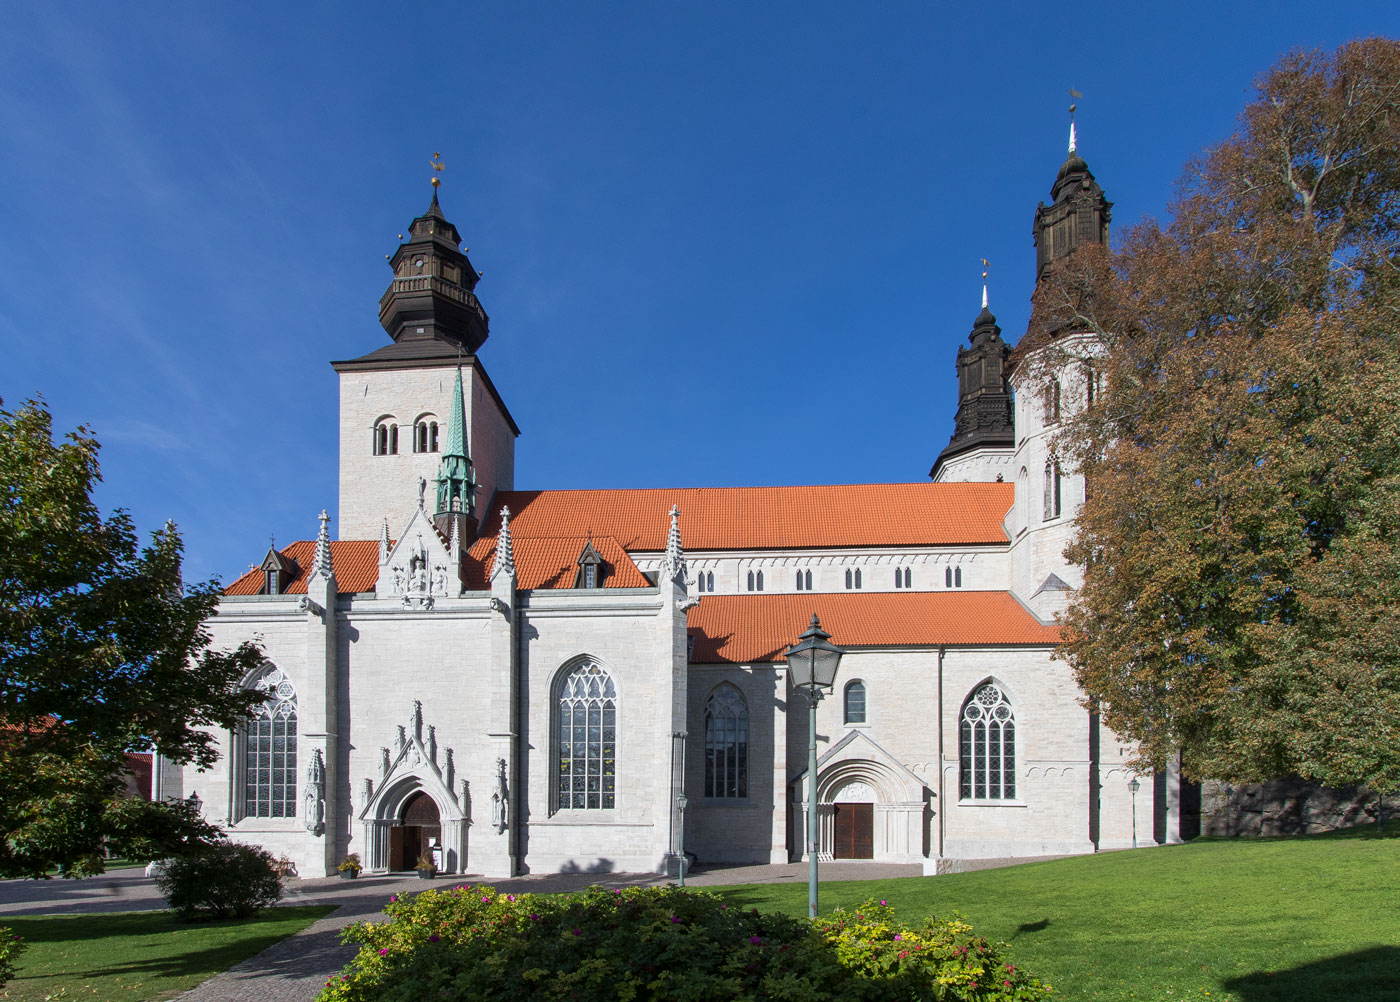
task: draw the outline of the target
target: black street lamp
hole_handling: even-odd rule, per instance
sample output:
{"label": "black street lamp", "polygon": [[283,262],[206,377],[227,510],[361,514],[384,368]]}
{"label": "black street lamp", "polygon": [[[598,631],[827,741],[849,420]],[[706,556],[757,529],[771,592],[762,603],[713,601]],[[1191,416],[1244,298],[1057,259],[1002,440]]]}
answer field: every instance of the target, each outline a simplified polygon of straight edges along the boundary
{"label": "black street lamp", "polygon": [[829,642],[830,635],[821,629],[817,615],[813,614],[810,626],[786,653],[790,681],[794,689],[802,692],[809,702],[809,755],[808,772],[809,786],[807,820],[809,871],[809,916],[815,918],[817,914],[819,833],[817,817],[817,795],[816,713],[818,702],[833,688],[838,667],[845,650]]}
{"label": "black street lamp", "polygon": [[196,792],[192,792],[187,799],[187,802],[196,816],[200,815],[203,803]]}

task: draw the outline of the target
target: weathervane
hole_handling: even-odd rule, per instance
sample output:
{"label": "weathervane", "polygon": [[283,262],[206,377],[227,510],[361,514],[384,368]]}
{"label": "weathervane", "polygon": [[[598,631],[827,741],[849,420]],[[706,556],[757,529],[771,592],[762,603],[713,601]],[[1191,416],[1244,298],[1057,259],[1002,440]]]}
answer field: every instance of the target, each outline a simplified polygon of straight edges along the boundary
{"label": "weathervane", "polygon": [[1082,93],[1071,87],[1067,92],[1071,98],[1071,102],[1069,106],[1070,126],[1069,152],[1071,155],[1076,153],[1077,148],[1075,124],[1074,116],[1077,108],[1075,101],[1083,97]]}
{"label": "weathervane", "polygon": [[445,169],[445,164],[441,159],[441,153],[434,150],[430,164],[434,172],[430,182],[434,188],[439,187],[440,183],[439,173]]}

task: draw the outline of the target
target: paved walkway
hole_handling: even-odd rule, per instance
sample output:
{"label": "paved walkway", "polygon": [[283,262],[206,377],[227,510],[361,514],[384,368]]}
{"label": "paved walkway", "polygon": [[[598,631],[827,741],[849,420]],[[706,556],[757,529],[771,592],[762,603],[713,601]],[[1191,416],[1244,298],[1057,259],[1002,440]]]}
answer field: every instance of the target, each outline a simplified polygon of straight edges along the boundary
{"label": "paved walkway", "polygon": [[[288,879],[282,903],[292,905],[334,904],[338,909],[302,931],[207,981],[179,997],[180,1002],[311,1002],[330,975],[349,962],[356,948],[339,944],[340,930],[349,924],[377,918],[390,895],[465,882],[488,883],[502,891],[548,893],[578,890],[594,884],[609,886],[652,886],[668,883],[668,878],[654,874],[610,874],[582,873],[533,875],[519,878],[487,881],[478,876],[443,876],[431,884],[414,877],[364,876],[354,881],[330,878]],[[163,909],[165,903],[155,886],[139,868],[76,881],[0,881],[0,922],[5,916]],[[708,886],[753,883],[806,882],[806,864],[744,866],[707,866],[687,875],[687,885]],[[822,863],[821,881],[892,879],[921,876],[920,865],[841,861]],[[959,869],[980,869],[1032,861],[1024,859],[963,860]]]}

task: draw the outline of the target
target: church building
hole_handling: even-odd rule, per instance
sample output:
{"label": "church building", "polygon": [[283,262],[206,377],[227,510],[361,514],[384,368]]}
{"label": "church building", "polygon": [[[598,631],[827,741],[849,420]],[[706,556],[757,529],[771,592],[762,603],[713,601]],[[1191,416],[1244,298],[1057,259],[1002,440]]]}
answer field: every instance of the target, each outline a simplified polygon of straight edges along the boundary
{"label": "church building", "polygon": [[[256,638],[268,661],[247,683],[269,698],[245,726],[220,736],[221,758],[207,773],[159,762],[155,796],[199,796],[205,814],[236,838],[290,858],[304,877],[331,873],[346,853],[357,852],[370,872],[408,870],[426,852],[443,872],[497,877],[552,871],[674,871],[682,851],[706,863],[805,860],[808,701],[789,684],[784,655],[815,617],[845,653],[833,693],[817,705],[820,856],[916,863],[937,874],[969,858],[1084,853],[1180,837],[1175,776],[1144,776],[1137,792],[1125,747],[1087,707],[1067,665],[1055,659],[1059,616],[1081,577],[1063,558],[1085,487],[1051,448],[1058,421],[1094,400],[1093,339],[1068,331],[1058,340],[1081,359],[1032,386],[1028,351],[1012,352],[985,301],[956,360],[959,385],[951,438],[922,482],[821,486],[522,491],[514,483],[516,424],[487,372],[489,318],[476,294],[478,275],[439,203],[435,180],[432,201],[391,256],[393,276],[378,308],[390,344],[332,364],[340,385],[338,527],[322,512],[316,538],[269,550],[259,565],[229,585],[210,627],[217,647]],[[1107,243],[1111,205],[1073,143],[1033,227],[1038,273],[1084,244]]]}

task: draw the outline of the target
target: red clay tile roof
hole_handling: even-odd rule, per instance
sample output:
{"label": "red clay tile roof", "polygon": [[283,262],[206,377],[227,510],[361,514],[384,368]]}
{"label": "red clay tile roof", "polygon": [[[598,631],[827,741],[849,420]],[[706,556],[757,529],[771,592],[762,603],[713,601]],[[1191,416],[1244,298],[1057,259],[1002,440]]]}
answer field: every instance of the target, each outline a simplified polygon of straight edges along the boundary
{"label": "red clay tile roof", "polygon": [[496,495],[481,534],[495,537],[502,505],[509,505],[513,538],[544,536],[613,536],[628,551],[664,551],[671,505],[679,505],[682,540],[687,550],[764,549],[881,546],[998,544],[1007,542],[1002,520],[1014,501],[1012,483],[909,483],[897,484],[722,488],[513,491]]}
{"label": "red clay tile roof", "polygon": [[[374,591],[378,576],[379,542],[374,540],[342,540],[330,542],[332,565],[339,594]],[[305,594],[307,590],[306,582],[313,562],[315,540],[304,540],[292,543],[278,551],[284,556],[296,561],[300,571],[283,592],[289,594]],[[228,595],[259,595],[263,586],[263,572],[255,569],[244,574],[225,588],[224,593]]]}
{"label": "red clay tile roof", "polygon": [[705,595],[688,614],[689,634],[695,637],[692,663],[747,663],[780,661],[786,650],[808,626],[813,613],[819,615],[822,627],[832,635],[832,642],[844,647],[922,645],[1053,645],[1060,641],[1060,629],[1042,625],[1007,592],[942,591],[889,593],[808,593],[757,595]]}
{"label": "red clay tile roof", "polygon": [[[515,538],[512,522],[513,551],[517,573],[517,587],[521,589],[573,589],[578,569],[577,561],[587,541],[587,536]],[[603,578],[604,588],[647,587],[650,583],[613,536],[595,536],[591,539],[595,549],[607,565]],[[480,539],[469,549],[464,571],[464,585],[469,590],[488,590],[496,543],[495,534]]]}

